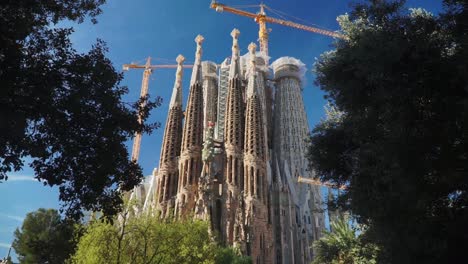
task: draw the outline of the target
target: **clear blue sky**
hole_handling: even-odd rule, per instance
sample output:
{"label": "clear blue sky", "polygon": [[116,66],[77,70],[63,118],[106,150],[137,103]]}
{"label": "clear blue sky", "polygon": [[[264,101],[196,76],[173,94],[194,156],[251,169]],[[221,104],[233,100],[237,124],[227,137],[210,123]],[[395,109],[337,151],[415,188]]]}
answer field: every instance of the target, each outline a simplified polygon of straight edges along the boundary
{"label": "clear blue sky", "polygon": [[[88,22],[80,25],[66,24],[75,28],[72,40],[76,49],[81,52],[87,51],[98,37],[107,42],[109,49],[108,55],[119,71],[124,63],[137,62],[144,63],[145,57],[162,58],[167,60],[154,60],[155,64],[175,63],[176,55],[183,54],[186,58],[186,63],[193,62],[195,49],[194,39],[198,33],[206,37],[203,46],[203,60],[210,60],[219,63],[231,53],[231,40],[230,32],[234,27],[240,30],[240,46],[242,54],[246,53],[248,44],[257,40],[258,27],[252,19],[227,13],[217,13],[209,7],[210,0],[141,0],[137,1],[109,1],[103,7],[103,14],[98,17],[99,22],[96,26]],[[0,185],[0,258],[4,257],[12,241],[14,229],[20,226],[26,214],[41,207],[50,208],[59,208],[57,189],[44,186],[40,183],[32,179],[33,171],[25,167],[23,171],[12,174],[9,181]],[[309,69],[320,54],[331,49],[332,38],[277,25],[270,24],[271,31],[269,46],[271,62],[282,56],[293,56],[303,61]],[[264,3],[271,7],[324,28],[332,30],[339,29],[335,17],[350,11],[349,1],[339,0],[265,0]],[[162,96],[164,101],[162,106],[152,112],[151,120],[160,122],[164,125],[175,72],[169,68],[154,71],[150,83],[150,96]],[[314,75],[308,70],[304,90],[304,99],[310,126],[316,124],[323,115],[323,94],[314,84]],[[152,173],[153,168],[158,166],[163,129],[155,130],[152,135],[143,137],[140,158],[140,162],[146,176]],[[125,100],[133,102],[138,99],[141,82],[142,72],[137,69],[126,73],[122,84],[128,86],[131,91]],[[440,8],[440,0],[410,0],[407,7],[423,7],[436,14]],[[225,0],[219,2],[231,5],[256,5],[258,1]],[[190,69],[184,71],[184,105],[187,98]],[[246,10],[256,12],[255,8]]]}

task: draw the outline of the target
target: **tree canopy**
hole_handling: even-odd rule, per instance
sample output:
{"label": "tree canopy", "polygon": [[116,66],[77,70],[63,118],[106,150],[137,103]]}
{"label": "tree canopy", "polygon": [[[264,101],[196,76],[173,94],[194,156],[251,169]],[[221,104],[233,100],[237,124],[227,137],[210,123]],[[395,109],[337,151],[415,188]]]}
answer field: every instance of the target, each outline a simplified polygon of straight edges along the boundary
{"label": "tree canopy", "polygon": [[137,102],[130,104],[123,102],[122,97],[128,89],[119,85],[123,75],[117,72],[110,61],[105,55],[107,49],[103,41],[98,40],[88,53],[77,53],[69,39],[74,29],[60,27],[59,22],[66,20],[80,23],[89,17],[94,23],[104,0],[50,0],[44,1],[22,0],[7,0],[0,3],[0,100],[0,180],[7,180],[7,172],[22,170],[26,159],[31,160],[30,166],[34,169],[35,177],[46,185],[59,186],[60,199],[68,215],[77,218],[81,216],[83,210],[102,211],[107,215],[115,214],[119,209],[122,202],[120,192],[130,190],[143,179],[141,168],[129,159],[128,151],[123,143],[137,131],[149,132],[159,124],[139,124],[136,114],[141,113],[144,121],[148,117],[149,111],[160,103],[160,99],[148,103],[143,107]]}
{"label": "tree canopy", "polygon": [[[376,264],[378,249],[375,245],[366,241],[363,233],[366,230],[359,230],[352,228],[345,218],[341,218],[330,222],[331,232],[325,231],[324,235],[318,240],[314,242],[313,246],[315,254],[313,264]],[[359,231],[359,236],[355,233]]]}
{"label": "tree canopy", "polygon": [[174,264],[185,263],[189,264],[193,263],[246,264],[251,263],[250,258],[241,256],[231,248],[225,248],[218,245],[210,233],[208,223],[200,220],[186,220],[163,222],[157,217],[149,215],[141,215],[137,217],[130,217],[122,214],[114,224],[103,221],[95,221],[90,224],[78,244],[77,251],[70,260],[71,263],[78,264],[123,263]]}
{"label": "tree canopy", "polygon": [[16,229],[12,246],[16,252],[21,263],[28,264],[44,263],[55,264],[63,264],[70,256],[74,251],[76,244],[75,236],[79,230],[77,224],[67,220],[63,220],[58,212],[53,209],[44,209],[42,208],[34,212],[28,213],[22,225],[21,229]]}
{"label": "tree canopy", "polygon": [[352,14],[339,17],[341,28],[348,39],[337,41],[333,50],[322,55],[316,64],[317,83],[326,93],[326,97],[340,114],[324,120],[313,129],[310,140],[309,155],[310,164],[323,181],[331,181],[340,185],[345,184],[349,187],[340,197],[340,204],[356,216],[358,222],[369,226],[368,235],[381,249],[378,263],[457,263],[466,257],[460,246],[468,244],[468,141],[468,5],[465,1],[445,0],[442,14],[433,14],[421,9],[405,10],[403,1],[372,0],[365,3],[356,4]]}

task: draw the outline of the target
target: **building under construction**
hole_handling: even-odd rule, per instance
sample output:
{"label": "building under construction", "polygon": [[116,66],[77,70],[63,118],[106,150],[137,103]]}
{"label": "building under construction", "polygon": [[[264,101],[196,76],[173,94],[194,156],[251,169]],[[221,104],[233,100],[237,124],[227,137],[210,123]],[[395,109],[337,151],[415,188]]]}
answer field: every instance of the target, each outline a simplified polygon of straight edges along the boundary
{"label": "building under construction", "polygon": [[[140,202],[142,210],[163,218],[193,217],[210,221],[211,228],[225,244],[239,248],[243,253],[252,257],[253,263],[310,263],[313,258],[312,242],[318,239],[325,228],[320,185],[331,186],[313,179],[314,175],[308,169],[305,141],[309,132],[309,128],[302,96],[302,83],[306,67],[300,60],[290,57],[277,58],[271,65],[268,53],[268,33],[266,22],[279,24],[337,38],[346,38],[340,34],[266,16],[263,4],[259,13],[254,14],[214,2],[210,6],[218,11],[224,11],[252,18],[259,24],[260,52],[253,42],[249,45],[247,54],[241,55],[238,43],[240,33],[236,28],[232,32],[232,54],[219,65],[214,62],[202,61],[202,36],[196,36],[195,61],[193,65],[183,65],[184,57],[179,55],[176,65],[151,66],[149,59],[145,66],[131,64],[124,67],[145,69],[142,88],[142,97],[147,93],[147,81],[152,68],[177,67],[164,134],[158,168],[153,171],[152,177],[133,192],[133,197]],[[183,108],[182,81],[184,67],[192,67],[190,82],[185,108]],[[141,135],[136,134],[132,157],[137,162]]]}
{"label": "building under construction", "polygon": [[239,248],[243,253],[251,256],[254,263],[310,263],[313,257],[311,243],[319,238],[324,226],[324,216],[321,206],[320,186],[298,184],[298,177],[311,177],[305,157],[305,142],[309,129],[302,97],[302,80],[305,70],[304,64],[296,58],[284,57],[275,60],[269,67],[267,54],[256,51],[256,45],[252,43],[248,46],[249,53],[241,56],[238,45],[239,31],[235,29],[231,33],[233,41],[231,56],[218,66],[215,62],[202,61],[202,36],[196,38],[196,52],[185,109],[183,108],[182,81],[184,57],[177,57],[178,65],[164,133],[158,169],[154,170],[152,179],[133,193],[140,200],[143,209],[161,217],[192,217],[209,220],[212,227],[225,243]]}

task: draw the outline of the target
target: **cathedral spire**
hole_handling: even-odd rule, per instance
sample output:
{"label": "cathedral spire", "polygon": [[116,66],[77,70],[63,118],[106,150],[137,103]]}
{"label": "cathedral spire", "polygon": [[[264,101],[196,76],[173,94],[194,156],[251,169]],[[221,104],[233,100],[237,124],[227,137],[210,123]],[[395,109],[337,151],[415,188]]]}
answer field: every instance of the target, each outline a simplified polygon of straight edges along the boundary
{"label": "cathedral spire", "polygon": [[224,237],[225,241],[229,243],[244,241],[242,221],[236,221],[236,212],[241,205],[240,202],[241,193],[240,192],[243,188],[243,181],[244,183],[242,156],[243,152],[244,104],[242,92],[242,85],[240,73],[240,62],[238,42],[238,37],[240,33],[236,28],[230,33],[233,38],[232,51],[232,55],[228,83],[228,89],[226,101],[224,132],[226,160],[225,167],[225,189],[224,194],[226,197],[226,202],[224,214],[225,232]]}
{"label": "cathedral spire", "polygon": [[247,98],[251,97],[255,94],[257,94],[256,79],[256,44],[254,43],[250,43],[248,47],[249,53],[249,58],[248,77],[247,94]]}
{"label": "cathedral spire", "polygon": [[175,76],[175,80],[172,94],[169,108],[172,108],[177,106],[180,107],[182,106],[182,87],[183,67],[183,62],[185,61],[185,57],[179,54],[176,60],[178,64]]}
{"label": "cathedral spire", "polygon": [[178,182],[178,169],[177,158],[180,154],[182,127],[182,83],[183,69],[182,65],[185,59],[182,55],[179,55],[176,60],[178,65],[175,77],[175,81],[167,118],[165,128],[162,145],[159,165],[160,167],[157,177],[158,184],[156,186],[155,199],[157,202],[157,209],[161,212],[160,216],[163,218],[170,214],[170,211],[173,209],[174,203],[173,197],[176,195]]}
{"label": "cathedral spire", "polygon": [[202,50],[201,45],[204,39],[200,34],[194,39],[197,44],[195,57],[195,61],[191,78],[191,82],[185,115],[185,119],[182,137],[181,152],[179,162],[179,176],[177,197],[176,206],[176,215],[181,216],[188,215],[195,206],[195,198],[198,184],[198,180],[201,172],[202,167],[201,154],[203,138],[203,99],[201,61]]}
{"label": "cathedral spire", "polygon": [[238,37],[240,34],[240,30],[235,29],[230,33],[233,39],[232,48],[232,55],[229,76],[229,81],[226,110],[225,114],[226,118],[225,127],[225,137],[226,145],[236,149],[236,151],[241,151],[243,144],[243,110],[244,106],[242,92],[242,85],[240,73],[240,62],[238,41]]}
{"label": "cathedral spire", "polygon": [[232,50],[231,64],[230,66],[229,79],[235,78],[236,76],[240,75],[240,62],[238,40],[239,34],[240,36],[240,31],[237,29],[233,29],[231,33],[232,39],[233,37]]}
{"label": "cathedral spire", "polygon": [[270,251],[272,241],[271,232],[271,227],[269,217],[268,189],[265,148],[266,150],[264,134],[263,109],[257,89],[256,72],[256,54],[255,56],[256,45],[252,43],[249,45],[250,61],[250,73],[247,86],[247,101],[245,118],[244,153],[244,176],[245,214],[246,222],[252,223],[251,227],[248,231],[248,237],[252,237],[250,246],[252,259],[255,259],[259,263],[272,263],[272,252]]}
{"label": "cathedral spire", "polygon": [[194,62],[192,74],[190,84],[191,86],[195,84],[197,82],[201,83],[202,81],[202,73],[201,64],[202,48],[201,44],[203,43],[204,39],[205,38],[201,35],[197,35],[196,39],[195,37],[195,43],[196,41],[197,45],[195,56],[195,62]]}
{"label": "cathedral spire", "polygon": [[247,173],[244,187],[244,191],[247,196],[255,197],[261,199],[266,197],[265,188],[266,179],[265,170],[265,153],[263,123],[262,106],[257,91],[257,85],[255,77],[255,63],[256,57],[255,55],[256,45],[252,43],[249,45],[250,59],[250,73],[247,88],[247,101],[245,121],[244,162]]}

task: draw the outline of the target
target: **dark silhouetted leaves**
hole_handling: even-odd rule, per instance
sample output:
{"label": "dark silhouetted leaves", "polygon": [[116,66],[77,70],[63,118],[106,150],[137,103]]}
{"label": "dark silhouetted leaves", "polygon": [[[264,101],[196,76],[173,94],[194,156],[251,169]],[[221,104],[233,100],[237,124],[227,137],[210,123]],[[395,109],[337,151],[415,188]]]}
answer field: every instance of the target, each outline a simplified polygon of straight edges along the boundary
{"label": "dark silhouetted leaves", "polygon": [[338,18],[344,33],[349,36],[349,41],[337,41],[335,51],[324,54],[316,64],[317,84],[327,93],[327,97],[334,106],[344,113],[342,119],[332,122],[325,120],[314,129],[311,135],[309,157],[312,166],[323,180],[348,184],[349,188],[338,200],[356,216],[359,222],[369,226],[368,237],[382,248],[379,263],[461,263],[460,259],[465,259],[465,252],[459,248],[468,244],[468,113],[468,30],[467,17],[468,11],[466,1],[445,1],[446,9],[441,15],[433,15],[421,9],[402,10],[402,1],[375,1],[358,4],[352,15]]}
{"label": "dark silhouetted leaves", "polygon": [[142,113],[145,121],[150,110],[160,104],[160,99],[148,102],[144,108],[138,107],[138,101],[131,105],[125,104],[122,100],[122,96],[127,93],[127,88],[120,86],[122,75],[116,71],[111,62],[105,55],[107,46],[99,39],[88,53],[79,53],[74,50],[70,41],[71,28],[59,28],[55,23],[65,20],[81,22],[87,17],[95,18],[101,11],[98,7],[103,4],[104,0],[47,0],[43,1],[27,0],[11,0],[0,3],[0,180],[5,180],[8,172],[21,170],[25,166],[24,159],[32,160],[31,165],[35,172],[35,177],[46,185],[59,186],[60,198],[68,215],[78,218],[83,210],[103,211],[107,215],[115,214],[119,209],[122,202],[120,196],[121,191],[128,191],[142,180],[142,168],[130,161],[124,142],[138,131],[149,132],[160,124],[148,124],[140,125],[137,120],[137,113]]}

